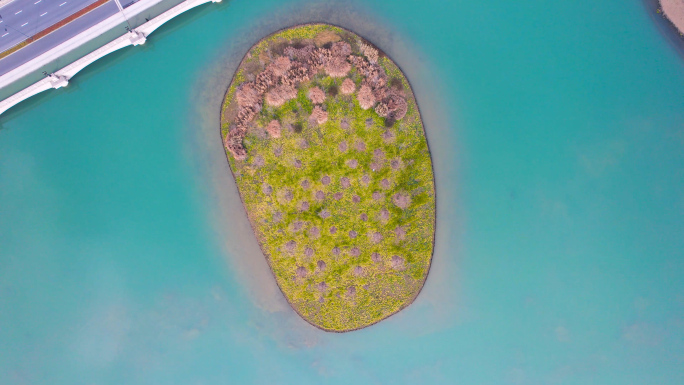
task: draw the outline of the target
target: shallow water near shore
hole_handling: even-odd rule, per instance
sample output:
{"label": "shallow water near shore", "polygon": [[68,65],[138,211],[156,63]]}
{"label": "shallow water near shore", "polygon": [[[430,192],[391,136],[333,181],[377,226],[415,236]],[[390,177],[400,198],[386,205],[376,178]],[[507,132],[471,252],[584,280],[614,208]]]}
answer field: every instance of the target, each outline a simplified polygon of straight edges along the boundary
{"label": "shallow water near shore", "polygon": [[[78,76],[69,87],[0,117],[0,383],[4,384],[425,383],[502,384],[679,384],[684,382],[684,128],[684,61],[661,34],[640,1],[511,2],[365,1],[237,1],[193,10],[156,32],[142,49],[130,49],[101,60]],[[416,302],[398,314],[370,328],[343,334],[323,333],[304,322],[289,307],[276,286],[246,219],[220,143],[217,112],[234,68],[252,44],[277,29],[312,21],[341,25],[375,42],[404,70],[419,102],[433,158],[437,188],[437,235],[431,275]]]}

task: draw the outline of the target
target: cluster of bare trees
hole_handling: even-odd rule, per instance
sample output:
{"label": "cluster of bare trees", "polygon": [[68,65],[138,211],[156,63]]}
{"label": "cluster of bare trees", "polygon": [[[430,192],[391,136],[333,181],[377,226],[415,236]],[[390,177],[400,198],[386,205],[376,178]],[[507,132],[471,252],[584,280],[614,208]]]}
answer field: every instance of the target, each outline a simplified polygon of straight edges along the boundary
{"label": "cluster of bare trees", "polygon": [[[298,48],[291,46],[285,47],[283,56],[278,56],[267,65],[265,69],[256,75],[255,80],[242,83],[235,92],[238,110],[235,120],[235,128],[230,130],[225,139],[225,145],[229,152],[238,160],[245,159],[247,154],[242,142],[249,125],[261,110],[263,101],[276,108],[297,96],[297,88],[300,83],[307,81],[321,70],[331,77],[345,77],[355,66],[364,79],[356,96],[360,106],[364,109],[374,108],[379,115],[388,119],[397,120],[405,116],[408,106],[401,89],[394,88],[387,86],[387,76],[378,62],[378,50],[363,42],[360,46],[364,56],[353,55],[350,43],[338,41],[323,47],[317,47],[310,45]],[[309,92],[308,96],[316,105],[310,117],[312,123],[322,124],[328,120],[328,113],[319,105],[325,101],[325,93],[319,87],[314,87]],[[342,83],[341,92],[346,95],[352,95],[356,90],[356,85],[352,79],[346,78]],[[276,137],[280,136],[280,123],[272,120],[266,128],[271,136]]]}

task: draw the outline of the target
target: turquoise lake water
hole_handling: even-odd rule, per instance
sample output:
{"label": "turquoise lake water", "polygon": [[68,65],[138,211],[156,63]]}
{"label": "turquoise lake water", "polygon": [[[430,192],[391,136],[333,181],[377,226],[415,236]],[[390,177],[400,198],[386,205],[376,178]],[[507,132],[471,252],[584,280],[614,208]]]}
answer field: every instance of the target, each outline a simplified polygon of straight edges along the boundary
{"label": "turquoise lake water", "polygon": [[[660,31],[640,0],[512,1],[317,1],[236,0],[193,10],[155,32],[143,47],[129,48],[105,58],[80,73],[67,88],[41,94],[0,118],[0,384],[574,384],[684,384],[684,60]],[[243,211],[219,140],[218,105],[238,61],[254,42],[277,29],[308,21],[326,21],[346,27],[374,41],[405,70],[421,106],[436,173],[438,220],[435,254],[429,278],[417,301],[399,314],[372,327],[347,334],[328,334],[313,328],[291,311],[272,279]]]}

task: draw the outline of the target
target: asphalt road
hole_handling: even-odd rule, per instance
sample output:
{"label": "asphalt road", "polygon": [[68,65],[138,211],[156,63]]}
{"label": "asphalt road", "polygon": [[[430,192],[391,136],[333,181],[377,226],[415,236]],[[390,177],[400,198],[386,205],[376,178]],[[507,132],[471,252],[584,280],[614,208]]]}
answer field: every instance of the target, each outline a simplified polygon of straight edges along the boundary
{"label": "asphalt road", "polygon": [[[22,41],[31,35],[59,21],[97,0],[15,0],[14,2],[0,9],[0,14],[4,20],[0,25],[1,34],[10,33],[0,39],[0,52]],[[34,42],[14,53],[0,60],[0,75],[5,73],[38,56],[83,31],[117,13],[119,9],[112,0],[44,37]],[[17,32],[17,31],[24,33],[27,37]],[[125,28],[120,32],[125,34]],[[13,34],[13,40],[8,39]],[[25,23],[30,23],[22,27],[21,26]],[[66,1],[65,5],[59,6]],[[7,27],[7,32],[3,31]],[[72,8],[64,8],[68,6]]]}
{"label": "asphalt road", "polygon": [[0,52],[10,48],[36,33],[54,24],[85,7],[93,3],[98,0],[15,0],[11,3],[1,8],[0,9],[0,16],[3,18],[0,22]]}

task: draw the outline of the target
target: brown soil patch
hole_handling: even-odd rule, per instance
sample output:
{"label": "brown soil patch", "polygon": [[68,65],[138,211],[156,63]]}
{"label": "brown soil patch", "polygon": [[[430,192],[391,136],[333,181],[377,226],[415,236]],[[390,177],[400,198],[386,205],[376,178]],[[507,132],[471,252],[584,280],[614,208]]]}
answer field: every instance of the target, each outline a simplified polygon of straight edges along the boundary
{"label": "brown soil patch", "polygon": [[348,145],[346,141],[341,141],[338,146],[338,150],[341,152],[346,152],[348,148]]}
{"label": "brown soil patch", "polygon": [[293,198],[293,194],[291,190],[287,189],[283,190],[281,190],[280,195],[281,200],[285,201],[286,202],[290,202]]}
{"label": "brown soil patch", "polygon": [[382,222],[386,222],[389,220],[390,216],[390,215],[389,211],[385,208],[384,208],[380,210],[379,214],[379,218]]}
{"label": "brown soil patch", "polygon": [[311,115],[309,118],[309,123],[312,124],[320,124],[318,125],[325,123],[328,119],[328,112],[322,109],[320,105],[316,105],[313,110]]}
{"label": "brown soil patch", "polygon": [[392,202],[398,207],[402,209],[405,209],[410,205],[411,201],[411,197],[408,195],[404,193],[397,193],[392,196]]}
{"label": "brown soil patch", "polygon": [[268,136],[266,132],[263,128],[259,127],[255,127],[257,128],[253,128],[252,131],[255,136],[256,137],[263,140],[268,138]]}
{"label": "brown soil patch", "polygon": [[324,271],[326,268],[326,263],[324,261],[320,260],[318,261],[317,262],[317,269],[320,271]]}
{"label": "brown soil patch", "polygon": [[283,217],[283,213],[278,211],[278,212],[273,213],[272,218],[273,222],[275,222],[277,223],[281,221]]}
{"label": "brown soil patch", "polygon": [[328,286],[324,281],[322,282],[321,282],[316,285],[316,289],[321,292],[325,292],[328,288]]}
{"label": "brown soil patch", "polygon": [[391,265],[392,269],[397,270],[404,270],[405,268],[405,260],[397,255],[393,255],[391,259]]}
{"label": "brown soil patch", "polygon": [[296,233],[302,230],[303,230],[304,226],[305,226],[305,222],[297,220],[297,221],[292,222],[290,225],[290,231],[294,233]]}
{"label": "brown soil patch", "polygon": [[347,297],[355,297],[356,293],[356,288],[354,285],[347,287],[346,293]]}
{"label": "brown soil patch", "polygon": [[291,241],[286,242],[284,246],[285,250],[291,252],[295,250],[297,245],[297,243],[293,240],[289,240]]}
{"label": "brown soil patch", "polygon": [[399,240],[405,240],[407,232],[407,230],[406,226],[398,226],[394,231],[395,237]]}
{"label": "brown soil patch", "polygon": [[395,140],[395,136],[393,132],[389,130],[386,130],[383,134],[382,136],[385,143],[390,143],[394,141]]}
{"label": "brown soil patch", "polygon": [[266,130],[272,138],[279,138],[281,135],[281,126],[278,120],[272,120],[266,127]]}
{"label": "brown soil patch", "polygon": [[307,272],[308,273],[306,268],[302,266],[300,266],[296,269],[296,273],[297,277],[301,278],[305,278],[307,276]]}

